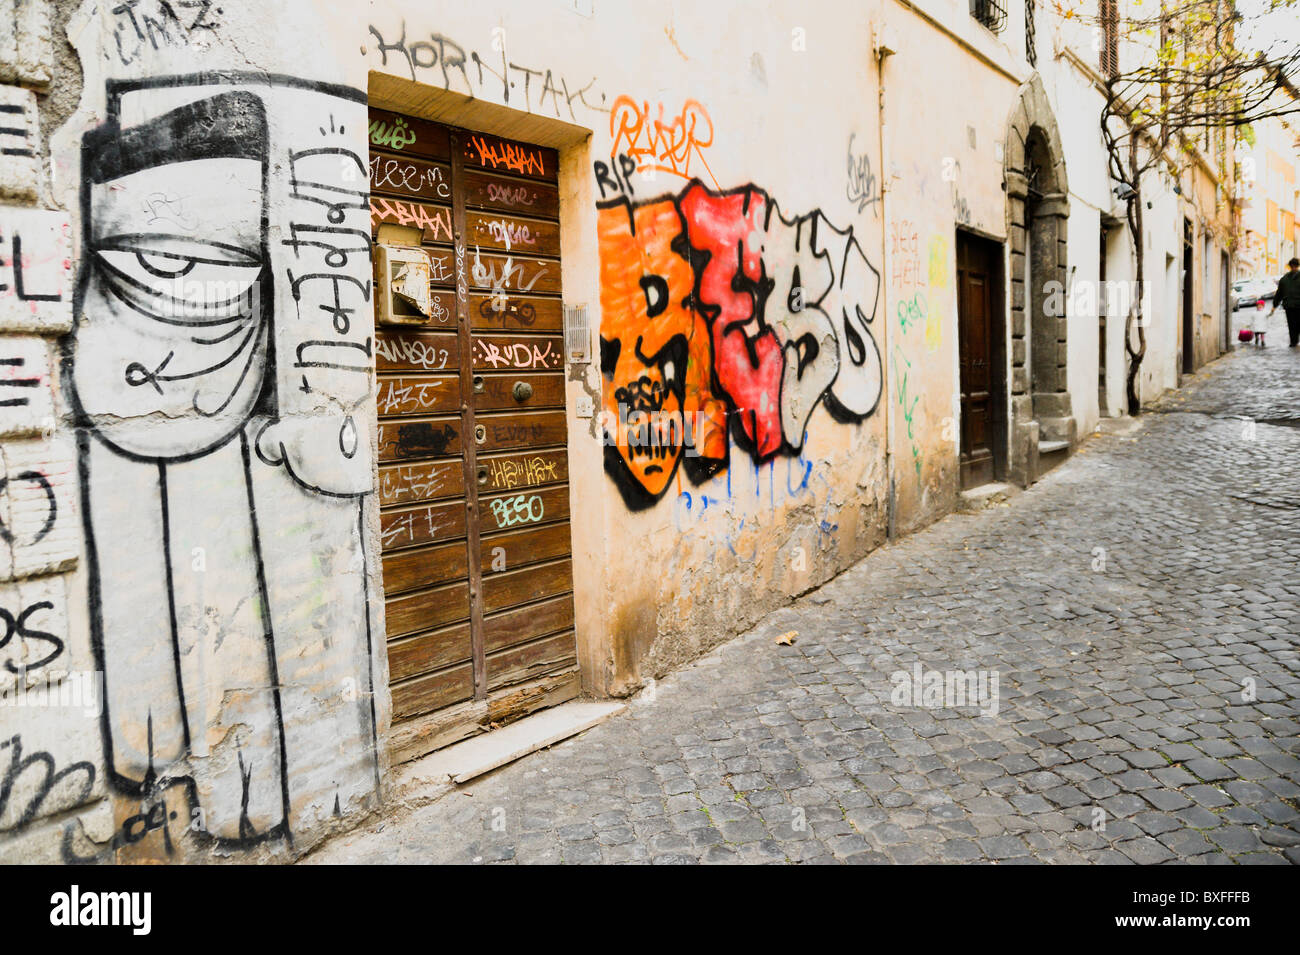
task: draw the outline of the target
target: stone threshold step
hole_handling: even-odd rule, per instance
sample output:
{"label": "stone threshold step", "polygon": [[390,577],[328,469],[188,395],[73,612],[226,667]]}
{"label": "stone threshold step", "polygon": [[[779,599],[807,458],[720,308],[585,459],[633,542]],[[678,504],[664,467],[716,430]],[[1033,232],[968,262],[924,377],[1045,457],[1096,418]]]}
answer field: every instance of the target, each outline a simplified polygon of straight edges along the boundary
{"label": "stone threshold step", "polygon": [[626,703],[612,701],[571,701],[534,714],[496,730],[457,743],[408,764],[401,773],[407,780],[430,784],[463,783],[598,725],[626,708]]}
{"label": "stone threshold step", "polygon": [[992,482],[977,487],[961,491],[961,497],[970,502],[977,502],[989,499],[1001,494],[1007,494],[1013,490],[1011,485],[999,482]]}
{"label": "stone threshold step", "polygon": [[1038,443],[1038,450],[1040,455],[1044,455],[1053,453],[1063,450],[1068,450],[1070,446],[1069,440],[1040,440]]}

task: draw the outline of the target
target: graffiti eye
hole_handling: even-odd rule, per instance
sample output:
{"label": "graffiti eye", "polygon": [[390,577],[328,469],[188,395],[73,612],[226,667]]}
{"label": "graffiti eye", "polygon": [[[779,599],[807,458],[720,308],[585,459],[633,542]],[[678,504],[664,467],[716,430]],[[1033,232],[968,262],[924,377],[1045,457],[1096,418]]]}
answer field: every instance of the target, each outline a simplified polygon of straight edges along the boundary
{"label": "graffiti eye", "polygon": [[184,275],[192,271],[197,263],[196,260],[168,255],[160,255],[142,251],[136,253],[136,258],[140,266],[147,272],[152,275],[164,278],[173,278]]}
{"label": "graffiti eye", "polygon": [[99,240],[95,249],[97,263],[111,293],[132,308],[152,318],[185,324],[216,325],[249,315],[262,267],[261,257],[238,247],[175,236],[120,236]]}
{"label": "graffiti eye", "polygon": [[[862,366],[866,359],[866,347],[862,337],[854,327],[850,320],[847,308],[843,308],[842,312],[845,335],[845,343],[850,361],[856,366]],[[855,312],[860,320],[864,318],[862,311],[855,306]]]}
{"label": "graffiti eye", "polygon": [[645,295],[647,304],[647,318],[653,318],[664,312],[668,306],[669,300],[669,294],[667,282],[661,275],[648,275],[642,277],[639,283]]}

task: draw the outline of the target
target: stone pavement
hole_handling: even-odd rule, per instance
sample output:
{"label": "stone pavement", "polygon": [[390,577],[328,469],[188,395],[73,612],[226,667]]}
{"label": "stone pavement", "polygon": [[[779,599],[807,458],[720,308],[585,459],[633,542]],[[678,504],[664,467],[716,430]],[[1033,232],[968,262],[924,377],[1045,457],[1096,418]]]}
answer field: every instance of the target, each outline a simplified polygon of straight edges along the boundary
{"label": "stone pavement", "polygon": [[[1100,435],[1033,489],[975,515],[956,515],[882,550],[638,698],[624,714],[572,740],[508,766],[432,803],[335,840],[307,859],[313,862],[698,862],[1300,863],[1300,355],[1279,333],[1263,351],[1243,347],[1205,369],[1130,432]],[[928,708],[893,703],[891,675],[919,664],[927,671],[996,671],[999,706]],[[774,641],[789,629],[799,633],[792,647]]]}

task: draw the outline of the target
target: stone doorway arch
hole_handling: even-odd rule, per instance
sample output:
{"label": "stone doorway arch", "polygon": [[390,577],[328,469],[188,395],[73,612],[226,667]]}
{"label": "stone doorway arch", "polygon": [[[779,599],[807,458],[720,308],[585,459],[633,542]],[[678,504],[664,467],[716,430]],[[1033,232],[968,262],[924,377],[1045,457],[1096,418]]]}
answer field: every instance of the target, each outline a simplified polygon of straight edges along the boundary
{"label": "stone doorway arch", "polygon": [[1009,477],[1026,486],[1069,454],[1077,442],[1077,427],[1067,386],[1067,327],[1068,269],[1067,232],[1069,207],[1066,168],[1057,124],[1039,73],[1035,73],[1022,87],[1010,116],[1004,151],[1004,181],[1007,198],[1007,227],[1011,250],[1010,273],[1011,411]]}

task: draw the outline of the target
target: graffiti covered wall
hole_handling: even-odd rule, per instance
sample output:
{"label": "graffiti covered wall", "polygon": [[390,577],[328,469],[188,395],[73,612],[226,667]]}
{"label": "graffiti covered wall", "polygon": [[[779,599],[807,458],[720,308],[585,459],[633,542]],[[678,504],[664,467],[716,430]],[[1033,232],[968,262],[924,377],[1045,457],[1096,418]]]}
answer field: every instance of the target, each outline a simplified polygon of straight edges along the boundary
{"label": "graffiti covered wall", "polygon": [[[647,3],[632,11],[601,5],[517,2],[435,9],[409,0],[340,5],[302,0],[263,9],[141,0],[112,6],[89,3],[52,24],[38,2],[0,81],[14,145],[0,174],[0,439],[0,691],[22,690],[26,704],[4,712],[0,742],[0,858],[88,861],[287,856],[377,804],[388,713],[375,485],[373,292],[369,259],[367,103],[560,150],[560,258],[565,304],[588,306],[591,360],[565,365],[577,641],[585,686],[594,693],[628,693],[841,571],[884,540],[891,517],[904,529],[944,513],[955,492],[955,226],[995,233],[1004,198],[984,151],[1005,111],[946,116],[954,168],[900,139],[882,156],[877,73],[866,51],[880,9],[839,5]],[[934,108],[923,89],[886,98],[890,128]],[[380,199],[381,218],[450,233],[454,223],[409,221],[410,207]],[[79,91],[71,107],[57,106],[54,88]]]}
{"label": "graffiti covered wall", "polygon": [[[583,518],[573,523],[579,650],[585,685],[600,692],[625,692],[747,626],[761,614],[833,575],[883,540],[887,521],[886,414],[882,226],[874,150],[846,173],[844,142],[856,131],[859,154],[875,141],[876,84],[860,47],[870,31],[870,10],[729,4],[701,9],[660,1],[629,10],[506,3],[494,11],[455,10],[435,15],[414,2],[379,2],[371,7],[369,55],[387,106],[422,98],[438,116],[561,149],[564,298],[592,312],[593,362],[570,372],[570,481]],[[595,406],[590,420],[571,415],[585,399]],[[496,106],[527,115],[507,119]]]}
{"label": "graffiti covered wall", "polygon": [[[47,40],[66,71],[81,66],[82,102],[49,141],[50,201],[65,224],[44,239],[37,220],[21,227],[74,272],[55,292],[61,317],[49,320],[46,356],[28,339],[13,343],[42,400],[48,443],[4,444],[5,458],[21,469],[10,482],[12,496],[47,502],[48,524],[15,523],[17,598],[3,618],[24,641],[27,683],[34,688],[61,649],[64,674],[41,684],[50,699],[5,712],[0,821],[0,854],[55,855],[63,861],[174,859],[301,850],[333,823],[377,804],[386,698],[374,692],[385,678],[374,553],[373,333],[364,70],[321,39],[311,58],[291,53],[290,33],[322,24],[314,4],[294,3],[261,13],[143,0],[118,6],[87,4]],[[67,578],[33,576],[73,563]],[[39,328],[44,302],[24,310]]]}

